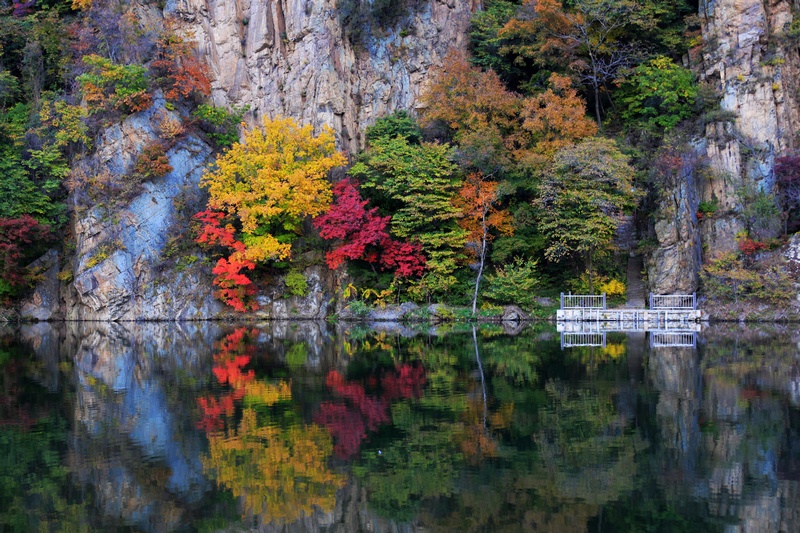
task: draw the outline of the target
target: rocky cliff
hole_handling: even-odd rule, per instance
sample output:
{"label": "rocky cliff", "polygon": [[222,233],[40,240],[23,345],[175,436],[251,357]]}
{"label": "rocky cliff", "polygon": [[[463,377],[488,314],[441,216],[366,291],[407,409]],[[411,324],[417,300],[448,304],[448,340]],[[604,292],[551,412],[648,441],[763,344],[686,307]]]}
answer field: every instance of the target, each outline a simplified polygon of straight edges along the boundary
{"label": "rocky cliff", "polygon": [[376,20],[358,29],[358,35],[343,22],[343,13],[360,3],[344,0],[281,0],[274,2],[211,0],[167,0],[164,12],[184,20],[184,30],[193,35],[214,74],[213,97],[217,104],[249,105],[256,116],[288,115],[314,127],[331,126],[339,138],[340,146],[351,154],[364,145],[360,133],[377,118],[399,109],[414,109],[432,66],[436,66],[451,48],[464,48],[470,17],[480,0],[445,0],[401,1],[401,14],[391,21],[380,23]]}
{"label": "rocky cliff", "polygon": [[[795,148],[795,136],[800,119],[798,96],[800,65],[797,40],[791,29],[796,7],[790,0],[702,0],[699,11],[702,27],[702,45],[691,57],[691,66],[698,71],[700,79],[715,88],[721,96],[721,120],[706,124],[704,137],[695,141],[696,153],[708,164],[708,171],[693,175],[691,183],[681,182],[666,191],[657,216],[656,232],[660,247],[648,263],[652,291],[664,293],[696,290],[701,252],[707,257],[736,249],[736,234],[745,228],[739,191],[745,188],[771,193],[775,188],[773,168],[776,158],[786,154]],[[705,202],[716,210],[709,216],[697,217],[699,202]]]}

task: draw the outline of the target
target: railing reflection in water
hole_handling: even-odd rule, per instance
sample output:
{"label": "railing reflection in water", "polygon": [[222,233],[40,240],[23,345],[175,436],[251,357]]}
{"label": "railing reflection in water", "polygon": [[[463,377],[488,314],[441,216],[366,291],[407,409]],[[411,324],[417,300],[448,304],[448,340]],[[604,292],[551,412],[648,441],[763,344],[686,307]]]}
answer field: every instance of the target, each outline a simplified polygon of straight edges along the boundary
{"label": "railing reflection in water", "polygon": [[607,333],[649,333],[649,344],[651,348],[672,347],[697,348],[697,334],[701,328],[701,324],[676,324],[676,328],[670,328],[668,323],[661,324],[659,329],[650,329],[650,324],[636,321],[627,321],[623,323],[615,322],[559,322],[557,326],[561,339],[561,348],[586,347],[606,347],[607,342],[606,337]]}

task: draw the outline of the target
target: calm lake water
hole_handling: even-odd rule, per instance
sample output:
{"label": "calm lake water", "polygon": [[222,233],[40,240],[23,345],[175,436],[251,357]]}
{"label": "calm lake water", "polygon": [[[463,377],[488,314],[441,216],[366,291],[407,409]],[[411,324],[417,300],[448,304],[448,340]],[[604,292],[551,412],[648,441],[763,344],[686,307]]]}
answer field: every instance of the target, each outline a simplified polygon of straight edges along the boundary
{"label": "calm lake water", "polygon": [[800,335],[795,328],[750,329],[733,325],[709,327],[696,338],[696,347],[653,347],[648,335],[607,334],[604,346],[561,349],[561,336],[551,326],[535,326],[516,331],[467,325],[436,329],[370,328],[306,322],[250,325],[200,324],[40,324],[2,332],[0,348],[0,531],[354,531],[739,532],[800,532]]}

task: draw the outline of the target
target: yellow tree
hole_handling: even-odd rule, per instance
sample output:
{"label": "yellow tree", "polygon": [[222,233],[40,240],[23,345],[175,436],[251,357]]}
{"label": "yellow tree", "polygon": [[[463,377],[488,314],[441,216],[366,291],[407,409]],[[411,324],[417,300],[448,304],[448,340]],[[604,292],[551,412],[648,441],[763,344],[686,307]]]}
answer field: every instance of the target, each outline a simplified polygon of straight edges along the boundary
{"label": "yellow tree", "polygon": [[334,136],[328,128],[316,137],[311,126],[299,126],[294,120],[287,118],[265,119],[261,128],[256,128],[245,134],[243,142],[235,144],[216,161],[216,168],[205,174],[202,184],[210,194],[208,205],[211,210],[223,212],[237,219],[241,225],[242,241],[245,245],[244,258],[255,262],[286,259],[290,254],[291,244],[300,232],[304,218],[318,215],[327,209],[331,201],[331,191],[327,176],[330,169],[346,164],[346,158],[336,150]]}

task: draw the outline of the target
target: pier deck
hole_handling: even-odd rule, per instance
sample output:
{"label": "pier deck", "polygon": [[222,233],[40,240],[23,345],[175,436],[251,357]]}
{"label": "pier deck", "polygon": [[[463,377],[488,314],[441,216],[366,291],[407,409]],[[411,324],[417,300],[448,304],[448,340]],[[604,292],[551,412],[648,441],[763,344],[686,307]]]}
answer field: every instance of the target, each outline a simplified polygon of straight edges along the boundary
{"label": "pier deck", "polygon": [[561,293],[561,307],[557,312],[557,322],[587,322],[606,323],[618,325],[628,323],[635,325],[632,330],[664,329],[667,324],[673,329],[677,324],[689,324],[703,321],[705,317],[703,311],[696,308],[696,294],[684,295],[660,295],[650,294],[648,308],[633,308],[625,307],[608,309],[606,305],[606,295],[577,295]]}

